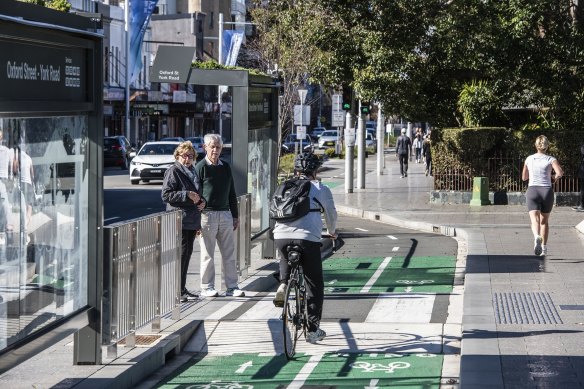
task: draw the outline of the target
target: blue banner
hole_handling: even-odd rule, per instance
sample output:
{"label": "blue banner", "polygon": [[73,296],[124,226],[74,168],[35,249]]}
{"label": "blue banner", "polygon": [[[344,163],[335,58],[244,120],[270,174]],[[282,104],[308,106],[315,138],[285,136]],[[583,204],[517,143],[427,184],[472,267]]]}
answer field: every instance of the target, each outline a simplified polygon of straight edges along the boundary
{"label": "blue banner", "polygon": [[142,67],[142,45],[145,32],[147,28],[151,16],[159,0],[129,0],[129,10],[130,46],[130,51],[128,60],[128,64],[130,71],[130,82],[133,82],[139,74]]}
{"label": "blue banner", "polygon": [[222,51],[223,65],[230,66],[235,66],[237,61],[238,54],[243,40],[243,31],[233,30],[223,30],[223,44]]}

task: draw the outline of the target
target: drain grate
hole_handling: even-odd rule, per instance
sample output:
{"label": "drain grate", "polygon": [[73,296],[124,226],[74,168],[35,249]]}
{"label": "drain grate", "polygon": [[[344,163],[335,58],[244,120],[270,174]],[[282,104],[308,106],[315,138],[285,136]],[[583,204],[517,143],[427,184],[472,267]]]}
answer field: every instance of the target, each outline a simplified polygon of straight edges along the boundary
{"label": "drain grate", "polygon": [[[135,343],[137,347],[142,346],[149,346],[162,337],[162,335],[136,335]],[[118,345],[125,345],[126,341],[126,339],[125,338],[118,342]]]}
{"label": "drain grate", "polygon": [[498,324],[563,324],[556,308],[549,294],[541,292],[532,292],[514,293],[493,293],[493,305],[495,309],[495,315]]}

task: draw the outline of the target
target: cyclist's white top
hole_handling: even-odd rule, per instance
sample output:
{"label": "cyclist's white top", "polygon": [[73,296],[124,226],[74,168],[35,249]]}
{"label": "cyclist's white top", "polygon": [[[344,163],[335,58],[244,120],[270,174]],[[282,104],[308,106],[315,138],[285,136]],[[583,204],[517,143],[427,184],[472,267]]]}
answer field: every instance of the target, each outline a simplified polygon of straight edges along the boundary
{"label": "cyclist's white top", "polygon": [[[320,212],[309,212],[308,214],[294,221],[276,222],[273,232],[275,239],[296,239],[320,242],[322,233],[323,224]],[[311,185],[310,196],[311,200],[310,209],[316,209],[323,208],[326,223],[328,232],[332,234],[336,231],[337,214],[332,194],[329,188],[321,183],[317,180],[312,180]]]}
{"label": "cyclist's white top", "polygon": [[529,174],[529,186],[551,187],[551,183],[552,163],[557,159],[553,157],[548,155],[536,153],[531,155],[526,158],[525,165],[527,166]]}
{"label": "cyclist's white top", "polygon": [[0,145],[0,178],[6,179],[12,176],[12,172],[10,170],[12,169],[12,165],[14,157],[14,150],[7,147],[3,145]]}

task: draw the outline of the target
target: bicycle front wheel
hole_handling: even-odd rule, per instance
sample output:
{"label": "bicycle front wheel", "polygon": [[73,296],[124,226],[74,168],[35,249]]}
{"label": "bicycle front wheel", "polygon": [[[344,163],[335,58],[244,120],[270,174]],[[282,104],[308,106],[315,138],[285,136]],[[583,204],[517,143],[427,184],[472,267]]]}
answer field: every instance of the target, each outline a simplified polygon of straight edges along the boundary
{"label": "bicycle front wheel", "polygon": [[302,326],[300,306],[299,291],[297,283],[291,280],[289,283],[286,291],[285,302],[283,310],[283,340],[285,353],[288,360],[292,359],[295,354],[295,350],[297,341],[301,334]]}

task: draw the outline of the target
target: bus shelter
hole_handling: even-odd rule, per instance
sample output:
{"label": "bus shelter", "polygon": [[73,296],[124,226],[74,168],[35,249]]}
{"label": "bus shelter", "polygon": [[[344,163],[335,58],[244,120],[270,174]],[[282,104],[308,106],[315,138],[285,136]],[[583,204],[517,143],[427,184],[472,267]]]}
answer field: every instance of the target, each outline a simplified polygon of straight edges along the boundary
{"label": "bus shelter", "polygon": [[99,308],[98,286],[100,274],[98,263],[101,255],[100,226],[102,218],[101,147],[103,133],[102,114],[102,36],[96,32],[92,22],[86,18],[20,2],[5,0],[0,3],[0,199],[0,339],[0,373],[73,333],[90,334],[95,338]]}

